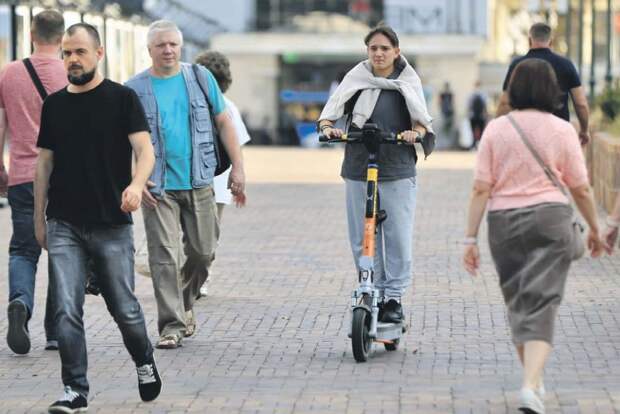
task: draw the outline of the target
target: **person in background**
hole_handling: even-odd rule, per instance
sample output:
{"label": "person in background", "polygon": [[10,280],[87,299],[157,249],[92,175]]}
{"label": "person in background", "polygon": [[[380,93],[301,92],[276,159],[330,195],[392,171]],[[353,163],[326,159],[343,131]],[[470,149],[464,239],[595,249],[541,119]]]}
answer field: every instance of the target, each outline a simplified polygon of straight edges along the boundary
{"label": "person in background", "polygon": [[[36,272],[41,250],[35,238],[33,217],[34,201],[33,187],[38,151],[36,144],[43,100],[47,95],[64,87],[67,83],[67,75],[59,55],[61,41],[64,30],[64,19],[60,12],[53,10],[44,10],[33,17],[31,36],[34,52],[29,58],[7,64],[0,75],[0,197],[6,194],[11,208],[12,235],[9,247],[9,293],[7,342],[10,349],[17,354],[27,354],[31,346],[28,323],[33,313]],[[44,326],[46,337],[45,350],[57,350],[58,346],[55,324],[55,303],[51,283],[48,283]],[[8,176],[4,164],[4,151],[7,132],[10,136],[10,166]],[[49,281],[53,279],[51,265],[48,269]]]}
{"label": "person in background", "polygon": [[503,91],[496,114],[497,117],[507,114],[511,109],[507,89],[514,68],[521,62],[528,59],[541,59],[547,61],[552,67],[556,76],[561,95],[558,106],[551,113],[569,122],[570,118],[568,103],[568,97],[571,97],[580,126],[579,135],[581,144],[585,145],[590,141],[589,124],[589,108],[586,94],[576,69],[570,60],[555,53],[551,50],[552,42],[552,31],[550,26],[545,23],[536,23],[530,27],[528,40],[531,48],[527,54],[514,60],[510,65],[503,84]]}
{"label": "person in background", "polygon": [[439,96],[440,111],[442,115],[442,120],[443,128],[444,132],[448,133],[453,130],[454,124],[454,95],[451,89],[449,82],[445,82],[444,87]]}
{"label": "person in background", "polygon": [[[507,91],[512,112],[490,122],[485,130],[479,146],[473,187],[470,201],[463,262],[465,269],[474,276],[480,268],[480,255],[477,243],[480,223],[487,208],[489,246],[506,306],[513,342],[523,367],[523,377],[519,400],[519,409],[525,413],[545,413],[544,400],[543,369],[552,349],[557,311],[564,295],[565,285],[572,259],[571,252],[573,210],[563,188],[567,186],[579,210],[589,226],[587,245],[593,257],[598,257],[605,246],[599,234],[596,210],[588,179],[586,165],[577,134],[572,125],[552,114],[556,107],[559,90],[555,74],[550,64],[540,59],[528,59],[515,66]],[[559,184],[554,183],[525,144],[526,138]]]}
{"label": "person in background", "polygon": [[479,142],[487,122],[488,113],[487,110],[487,105],[488,99],[485,93],[480,89],[480,81],[475,82],[475,88],[468,100],[468,117],[470,122],[473,138],[472,149],[476,147]]}
{"label": "person in background", "polygon": [[[195,62],[207,68],[214,76],[221,90],[222,94],[225,94],[232,82],[232,78],[229,61],[225,55],[216,51],[205,51],[196,57]],[[217,206],[218,219],[220,223],[220,233],[221,231],[221,223],[224,207],[229,204],[235,199],[236,205],[241,206],[245,203],[239,196],[234,196],[227,186],[230,170],[230,168],[214,178],[214,183],[215,199]],[[233,122],[236,131],[240,146],[244,145],[251,140],[238,108],[233,102],[224,95],[226,106],[228,113]],[[211,278],[209,270],[208,278],[200,289],[199,296],[206,296],[208,292],[207,283]]]}

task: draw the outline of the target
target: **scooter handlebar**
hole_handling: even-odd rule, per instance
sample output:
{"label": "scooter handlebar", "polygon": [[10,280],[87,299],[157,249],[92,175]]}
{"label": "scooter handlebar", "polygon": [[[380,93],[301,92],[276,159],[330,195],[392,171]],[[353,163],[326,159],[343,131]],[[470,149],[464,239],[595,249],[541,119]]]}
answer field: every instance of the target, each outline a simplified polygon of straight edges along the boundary
{"label": "scooter handlebar", "polygon": [[[363,131],[358,131],[343,134],[338,138],[332,138],[323,134],[319,134],[319,142],[326,143],[337,143],[341,142],[350,143],[362,143]],[[403,138],[403,134],[401,133],[398,134],[381,132],[376,132],[374,136],[378,136],[381,140],[381,143],[394,144],[409,144]],[[417,137],[415,141],[417,143],[422,143],[422,137]]]}

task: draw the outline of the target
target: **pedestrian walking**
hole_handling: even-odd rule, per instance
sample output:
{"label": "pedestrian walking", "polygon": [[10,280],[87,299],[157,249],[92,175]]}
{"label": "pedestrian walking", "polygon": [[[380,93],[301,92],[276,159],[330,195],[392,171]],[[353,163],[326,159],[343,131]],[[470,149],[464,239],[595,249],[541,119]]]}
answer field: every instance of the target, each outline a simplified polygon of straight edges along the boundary
{"label": "pedestrian walking", "polygon": [[[148,132],[149,128],[140,102],[133,90],[104,78],[97,70],[98,63],[104,58],[104,52],[97,30],[89,24],[80,23],[69,26],[62,40],[62,55],[70,85],[49,96],[43,104],[38,142],[39,152],[34,190],[35,205],[34,214],[36,239],[42,247],[48,249],[53,271],[54,294],[57,300],[56,322],[64,388],[64,394],[48,408],[50,413],[86,412],[88,404],[87,355],[83,319],[87,266],[90,259],[97,274],[99,287],[108,309],[120,329],[124,343],[136,366],[140,396],[143,401],[154,400],[160,392],[161,382],[153,357],[153,348],[148,338],[143,312],[134,293],[134,249],[131,212],[139,208],[143,189],[154,164],[154,155]],[[135,165],[132,179],[132,150],[135,155]]]}
{"label": "pedestrian walking", "polygon": [[[12,351],[18,354],[27,354],[31,347],[28,323],[32,316],[35,303],[34,297],[37,266],[42,251],[35,238],[33,217],[34,201],[33,188],[38,150],[36,144],[39,129],[42,104],[47,95],[60,89],[67,84],[66,73],[59,55],[60,45],[64,29],[64,20],[62,14],[54,10],[44,10],[33,17],[31,35],[34,52],[29,58],[7,64],[0,75],[0,196],[7,195],[11,211],[12,233],[9,248],[9,294],[7,344]],[[55,305],[52,284],[48,282],[44,323],[46,339],[45,349],[54,350],[58,348],[56,329],[54,321]],[[10,136],[9,154],[10,166],[8,176],[3,163],[6,133]],[[52,268],[48,267],[49,281],[53,279]]]}
{"label": "pedestrian walking", "polygon": [[[232,83],[232,77],[230,69],[230,62],[226,56],[216,51],[205,51],[197,56],[195,61],[209,70],[215,78],[222,93],[225,94]],[[228,187],[228,181],[231,168],[230,168],[214,178],[214,185],[215,199],[217,207],[217,215],[220,226],[220,233],[222,217],[225,206],[230,204],[234,199],[236,206],[243,206],[245,202],[245,195],[241,196],[234,196]],[[226,109],[234,125],[239,145],[242,146],[249,142],[251,139],[237,106],[228,98],[224,95],[224,100],[226,104]],[[207,282],[211,280],[212,276],[209,267],[208,278],[200,289],[199,296],[206,296],[208,293]]]}
{"label": "pedestrian walking", "polygon": [[559,94],[556,77],[550,64],[540,59],[527,59],[516,66],[508,86],[508,95],[512,112],[490,122],[485,130],[479,147],[473,188],[470,203],[463,261],[467,271],[475,275],[481,266],[477,238],[480,223],[487,207],[488,234],[490,249],[507,309],[508,319],[517,353],[524,369],[519,408],[527,413],[544,413],[543,368],[552,349],[556,314],[563,297],[567,274],[573,258],[571,248],[576,241],[573,232],[573,213],[564,187],[568,188],[579,210],[589,226],[587,245],[593,257],[599,256],[604,246],[599,234],[595,207],[589,184],[585,162],[576,131],[568,122],[553,115]]}
{"label": "pedestrian walking", "polygon": [[[198,66],[195,74],[192,64],[180,62],[183,35],[173,22],[161,20],[149,25],[147,37],[148,50],[152,60],[152,66],[128,81],[127,85],[136,91],[146,112],[156,156],[155,167],[143,195],[143,213],[149,257],[149,264],[158,310],[159,348],[170,349],[180,346],[182,339],[195,334],[196,322],[193,307],[201,286],[207,278],[209,265],[213,259],[219,231],[213,187],[213,179],[217,163],[214,140],[218,139],[214,132],[215,128],[232,163],[228,184],[234,196],[243,196],[245,183],[242,156],[233,123],[227,112],[224,98],[214,77],[206,68]],[[203,92],[200,82],[206,85],[208,96]],[[182,252],[187,259],[181,263]]]}
{"label": "pedestrian walking", "polygon": [[[426,142],[435,142],[431,125],[432,119],[427,111],[420,79],[415,71],[400,53],[398,36],[390,27],[380,26],[371,30],[364,40],[367,47],[368,59],[358,64],[348,73],[326,104],[319,118],[319,126],[323,134],[330,137],[340,137],[345,132],[334,127],[334,123],[344,115],[348,129],[359,130],[367,121],[376,124],[383,132],[402,133],[404,140],[411,144],[419,137],[425,137]],[[401,323],[405,317],[400,299],[411,282],[412,266],[412,238],[417,189],[416,170],[417,153],[413,145],[383,145],[379,159],[379,183],[378,190],[381,207],[386,212],[388,219],[379,227],[375,271],[375,285],[384,299],[380,306],[380,320],[384,322]],[[347,145],[341,172],[346,188],[346,204],[350,244],[356,266],[362,253],[366,199],[366,173],[369,153],[364,145]],[[424,149],[427,156],[433,148],[429,147]]]}
{"label": "pedestrian walking", "polygon": [[570,96],[580,125],[579,136],[582,146],[590,141],[589,124],[589,108],[586,94],[578,74],[573,64],[570,60],[555,53],[551,50],[552,42],[552,31],[550,26],[545,23],[536,23],[530,27],[528,40],[530,48],[527,54],[514,60],[510,65],[503,84],[503,93],[500,98],[500,102],[495,116],[505,115],[511,110],[508,93],[508,85],[515,67],[524,60],[531,59],[541,59],[547,61],[552,67],[556,76],[560,92],[560,99],[557,107],[551,113],[567,121],[570,119],[568,103],[568,97]]}
{"label": "pedestrian walking", "polygon": [[449,82],[445,82],[444,87],[439,96],[440,110],[442,115],[442,119],[443,131],[447,134],[451,134],[454,126],[454,95]]}
{"label": "pedestrian walking", "polygon": [[487,122],[488,113],[487,108],[488,97],[486,95],[480,88],[480,81],[476,81],[474,90],[469,97],[467,106],[468,112],[468,116],[473,136],[471,147],[471,149],[475,148],[479,142]]}

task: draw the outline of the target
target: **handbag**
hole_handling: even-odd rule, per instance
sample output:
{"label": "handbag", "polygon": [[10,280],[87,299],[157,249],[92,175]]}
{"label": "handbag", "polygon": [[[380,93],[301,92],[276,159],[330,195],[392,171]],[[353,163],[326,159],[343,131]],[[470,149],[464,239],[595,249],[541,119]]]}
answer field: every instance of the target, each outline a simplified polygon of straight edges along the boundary
{"label": "handbag", "polygon": [[208,107],[212,126],[213,136],[213,142],[217,163],[214,176],[220,175],[231,167],[231,162],[230,158],[221,140],[220,135],[215,122],[213,108],[208,95],[208,87],[202,74],[197,64],[192,64],[192,68],[196,79],[202,92],[205,97]]}
{"label": "handbag", "polygon": [[[544,162],[532,145],[521,128],[509,113],[507,117],[519,135],[526,146],[532,154],[547,176],[554,186],[558,188],[566,197],[570,199],[568,192],[549,167]],[[571,259],[576,260],[580,259],[585,253],[586,247],[583,235],[584,231],[584,226],[574,216],[571,226],[571,242],[569,247]]]}

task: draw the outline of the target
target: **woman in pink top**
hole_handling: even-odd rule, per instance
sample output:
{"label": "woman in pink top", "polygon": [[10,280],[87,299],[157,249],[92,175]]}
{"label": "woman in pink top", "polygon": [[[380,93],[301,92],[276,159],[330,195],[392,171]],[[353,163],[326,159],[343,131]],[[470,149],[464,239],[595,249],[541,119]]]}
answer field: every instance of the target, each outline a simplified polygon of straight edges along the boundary
{"label": "woman in pink top", "polygon": [[[551,181],[525,144],[507,115],[490,122],[485,130],[480,143],[474,184],[470,204],[463,262],[467,271],[475,276],[480,265],[477,235],[484,212],[488,207],[488,237],[491,252],[506,305],[513,341],[524,370],[519,409],[527,413],[544,413],[544,389],[542,379],[544,366],[552,348],[554,325],[558,307],[563,297],[566,278],[571,262],[569,247],[572,239],[572,209],[566,196]],[[577,133],[569,123],[551,114],[556,106],[559,90],[554,72],[547,62],[537,59],[527,59],[515,68],[508,89],[511,107],[515,109],[509,114],[523,132],[541,158],[563,185],[569,188],[577,206],[590,228],[587,243],[593,257],[600,255],[604,245],[600,238],[593,199],[588,182],[587,172]]]}

